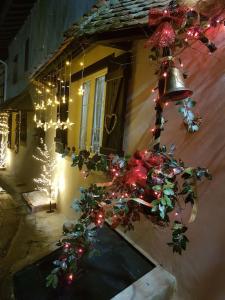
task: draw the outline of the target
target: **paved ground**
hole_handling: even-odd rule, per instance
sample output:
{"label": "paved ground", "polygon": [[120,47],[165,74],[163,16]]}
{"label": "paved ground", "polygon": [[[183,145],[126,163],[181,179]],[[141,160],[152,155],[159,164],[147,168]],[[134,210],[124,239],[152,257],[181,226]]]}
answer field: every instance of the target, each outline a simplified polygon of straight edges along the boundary
{"label": "paved ground", "polygon": [[14,299],[12,283],[12,275],[17,271],[39,259],[54,250],[57,242],[61,236],[62,230],[62,225],[65,220],[63,216],[57,213],[49,214],[45,212],[40,212],[35,214],[31,214],[27,206],[21,197],[21,193],[29,190],[26,184],[19,182],[19,180],[8,174],[7,171],[0,171],[0,185],[6,192],[0,192],[0,300],[9,300]]}

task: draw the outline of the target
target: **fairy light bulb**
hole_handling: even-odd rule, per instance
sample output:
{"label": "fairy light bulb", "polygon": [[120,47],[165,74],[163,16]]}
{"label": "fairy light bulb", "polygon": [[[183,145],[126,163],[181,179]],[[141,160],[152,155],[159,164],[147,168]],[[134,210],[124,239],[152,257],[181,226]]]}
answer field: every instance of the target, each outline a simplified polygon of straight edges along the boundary
{"label": "fairy light bulb", "polygon": [[66,97],[64,95],[62,98],[62,101],[65,105],[66,101]]}
{"label": "fairy light bulb", "polygon": [[72,98],[70,98],[69,101],[71,104],[73,102]]}
{"label": "fairy light bulb", "polygon": [[78,94],[79,96],[83,96],[84,94],[84,92],[83,85],[81,85],[78,90]]}
{"label": "fairy light bulb", "polygon": [[57,96],[54,97],[55,99],[54,103],[57,105],[60,103],[57,98]]}
{"label": "fairy light bulb", "polygon": [[44,126],[44,131],[47,131],[48,127],[48,125],[45,121]]}
{"label": "fairy light bulb", "polygon": [[68,66],[70,65],[70,62],[68,61],[67,60],[65,64],[67,65],[65,66]]}
{"label": "fairy light bulb", "polygon": [[35,123],[37,120],[37,116],[38,115],[34,114],[34,118],[33,119]]}
{"label": "fairy light bulb", "polygon": [[84,64],[83,62],[82,62],[80,62],[80,66],[82,66],[83,68]]}

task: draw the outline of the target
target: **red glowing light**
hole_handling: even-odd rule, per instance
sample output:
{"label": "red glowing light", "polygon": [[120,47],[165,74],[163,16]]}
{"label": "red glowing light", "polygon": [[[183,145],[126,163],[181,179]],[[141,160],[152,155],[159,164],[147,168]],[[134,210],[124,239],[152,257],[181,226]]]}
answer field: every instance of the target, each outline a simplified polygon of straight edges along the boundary
{"label": "red glowing light", "polygon": [[155,128],[153,128],[152,127],[151,132],[155,132]]}
{"label": "red glowing light", "polygon": [[170,104],[167,102],[166,101],[165,106],[168,106]]}
{"label": "red glowing light", "polygon": [[198,37],[198,32],[197,32],[193,35],[196,37]]}
{"label": "red glowing light", "polygon": [[81,248],[79,248],[78,251],[79,253],[83,253],[83,249]]}
{"label": "red glowing light", "polygon": [[72,281],[73,279],[73,274],[70,274],[68,277],[69,281]]}
{"label": "red glowing light", "polygon": [[98,215],[99,218],[103,218],[103,215],[101,214]]}
{"label": "red glowing light", "polygon": [[163,77],[167,77],[167,73],[165,71],[163,74]]}
{"label": "red glowing light", "polygon": [[64,246],[64,248],[68,249],[70,246],[70,244],[69,243],[65,243]]}

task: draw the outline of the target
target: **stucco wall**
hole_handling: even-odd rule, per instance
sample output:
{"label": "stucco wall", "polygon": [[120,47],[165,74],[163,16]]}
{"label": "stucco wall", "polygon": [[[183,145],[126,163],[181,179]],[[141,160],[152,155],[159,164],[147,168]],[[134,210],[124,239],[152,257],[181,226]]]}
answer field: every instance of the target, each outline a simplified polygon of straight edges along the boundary
{"label": "stucco wall", "polygon": [[[213,182],[206,181],[198,184],[199,204],[197,220],[189,225],[188,236],[190,240],[187,251],[181,256],[173,254],[171,250],[166,244],[170,238],[170,232],[157,228],[153,229],[149,222],[145,221],[137,226],[135,232],[129,233],[131,238],[157,261],[163,265],[167,270],[176,276],[178,283],[178,291],[177,300],[225,300],[225,288],[224,284],[225,270],[224,248],[225,244],[225,230],[223,224],[225,209],[224,197],[225,193],[225,136],[224,123],[225,101],[224,95],[225,77],[224,73],[225,67],[225,27],[221,26],[215,41],[219,49],[214,54],[209,55],[207,49],[197,43],[193,45],[194,50],[185,50],[181,56],[184,64],[184,69],[188,70],[189,78],[186,83],[194,92],[193,98],[198,102],[196,109],[203,118],[202,126],[199,132],[194,134],[187,133],[175,106],[171,103],[165,110],[165,117],[168,122],[162,135],[162,144],[168,145],[175,143],[177,147],[176,156],[182,159],[190,166],[201,166],[209,168],[213,175]],[[154,127],[154,105],[151,90],[155,85],[156,79],[154,75],[154,68],[152,63],[148,61],[148,50],[144,48],[144,42],[138,42],[134,50],[135,62],[133,68],[133,73],[128,105],[124,145],[127,152],[131,153],[137,149],[142,149],[148,146],[151,138],[150,128]],[[217,35],[212,34],[212,39]],[[188,219],[188,214],[183,218]]]}

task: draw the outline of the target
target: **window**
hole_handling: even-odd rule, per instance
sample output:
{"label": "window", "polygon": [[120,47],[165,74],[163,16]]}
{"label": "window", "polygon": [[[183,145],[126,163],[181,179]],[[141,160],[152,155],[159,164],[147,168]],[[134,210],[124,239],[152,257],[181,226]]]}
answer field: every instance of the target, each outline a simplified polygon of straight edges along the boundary
{"label": "window", "polygon": [[103,128],[104,118],[104,96],[105,80],[105,76],[101,76],[101,77],[96,78],[95,85],[95,89],[94,110],[93,118],[92,135],[92,151],[97,152],[99,151],[101,145],[102,139]]}
{"label": "window", "polygon": [[[83,70],[78,71],[71,76],[71,96],[72,102],[69,103],[69,118],[75,125],[68,132],[68,143],[70,147],[74,146],[78,150],[86,149],[87,151],[99,152],[103,154],[108,154],[112,153],[122,155],[124,124],[124,120],[126,105],[126,100],[128,88],[128,82],[130,70],[130,53],[125,53],[116,57],[112,56],[107,57],[87,67]],[[81,84],[84,92],[81,96],[80,94],[80,88]]]}
{"label": "window", "polygon": [[18,56],[17,54],[14,58],[13,63],[13,76],[12,80],[13,84],[16,84],[18,80]]}
{"label": "window", "polygon": [[80,134],[79,147],[81,150],[86,149],[87,145],[87,135],[88,117],[88,108],[89,104],[90,92],[91,83],[92,82],[88,81],[83,84],[83,95],[82,100],[81,119]]}
{"label": "window", "polygon": [[26,41],[25,45],[24,60],[24,71],[27,71],[29,67],[29,37]]}

